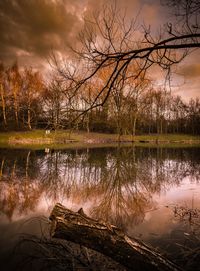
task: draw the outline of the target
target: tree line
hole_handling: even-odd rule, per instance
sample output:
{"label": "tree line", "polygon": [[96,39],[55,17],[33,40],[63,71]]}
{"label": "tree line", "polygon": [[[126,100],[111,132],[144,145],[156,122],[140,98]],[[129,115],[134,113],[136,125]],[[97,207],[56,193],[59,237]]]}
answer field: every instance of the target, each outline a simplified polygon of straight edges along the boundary
{"label": "tree line", "polygon": [[[22,69],[18,67],[16,62],[12,66],[6,67],[1,63],[0,68],[0,130],[28,130],[40,128],[57,130],[58,129],[74,129],[85,130],[89,132],[101,132],[118,133],[119,136],[123,134],[128,134],[132,135],[144,133],[179,133],[200,134],[200,100],[196,98],[186,102],[179,96],[176,96],[160,87],[155,87],[153,80],[145,74],[141,73],[138,78],[133,80],[131,76],[126,77],[121,85],[116,85],[112,92],[102,106],[95,107],[87,111],[87,108],[91,106],[96,96],[107,79],[109,75],[109,70],[98,73],[92,83],[85,84],[77,93],[70,86],[70,81],[66,80],[59,76],[55,75],[49,80],[44,80],[42,74],[30,67]],[[137,67],[131,67],[134,71]],[[102,96],[102,100],[106,97]]]}
{"label": "tree line", "polygon": [[43,128],[48,129],[83,129],[88,131],[98,131],[122,134],[151,133],[187,133],[196,134],[200,133],[199,121],[200,103],[199,99],[192,99],[188,102],[184,102],[181,97],[173,95],[163,87],[158,88],[149,76],[151,68],[156,66],[166,73],[166,79],[170,79],[171,71],[186,57],[196,49],[200,48],[200,24],[199,17],[200,5],[198,0],[182,0],[178,1],[170,0],[164,0],[160,3],[168,7],[174,15],[172,20],[162,26],[157,34],[145,25],[138,28],[137,19],[127,20],[126,13],[120,12],[115,2],[105,6],[94,16],[85,22],[85,27],[79,36],[80,48],[72,48],[77,60],[67,59],[64,63],[54,54],[50,60],[56,70],[52,78],[47,82],[40,73],[31,68],[20,69],[16,63],[9,67],[0,66],[0,129],[3,130]]}

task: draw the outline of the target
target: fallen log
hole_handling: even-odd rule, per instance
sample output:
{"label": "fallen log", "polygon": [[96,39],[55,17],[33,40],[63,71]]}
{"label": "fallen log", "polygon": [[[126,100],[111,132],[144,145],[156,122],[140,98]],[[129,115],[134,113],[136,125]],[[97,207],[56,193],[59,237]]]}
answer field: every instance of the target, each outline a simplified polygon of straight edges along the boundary
{"label": "fallen log", "polygon": [[100,221],[95,220],[87,216],[81,208],[78,212],[74,212],[66,208],[58,202],[53,209],[50,216],[51,224],[51,236],[57,238],[63,239],[74,242],[97,251],[113,259],[124,266],[129,270],[140,271],[180,271],[180,269],[173,263],[154,250],[154,249],[148,246],[136,238],[131,238],[126,235],[117,227]]}

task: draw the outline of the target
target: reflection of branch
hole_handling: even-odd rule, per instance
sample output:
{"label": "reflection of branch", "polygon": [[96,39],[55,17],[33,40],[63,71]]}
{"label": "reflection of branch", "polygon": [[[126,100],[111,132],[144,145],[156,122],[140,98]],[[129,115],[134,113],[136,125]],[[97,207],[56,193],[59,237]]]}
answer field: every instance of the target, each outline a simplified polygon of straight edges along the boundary
{"label": "reflection of branch", "polygon": [[122,227],[127,227],[127,223],[132,223],[137,224],[142,222],[144,218],[146,210],[151,208],[151,200],[150,193],[146,193],[141,187],[139,183],[135,180],[136,175],[135,173],[137,169],[135,165],[130,162],[128,158],[127,153],[122,151],[118,148],[117,156],[110,159],[109,163],[111,164],[108,169],[104,173],[103,178],[99,186],[101,192],[100,197],[99,203],[97,206],[93,207],[91,212],[94,217],[106,219],[106,220],[111,222]]}
{"label": "reflection of branch", "polygon": [[200,209],[196,208],[192,208],[181,206],[176,205],[173,210],[174,214],[174,216],[178,218],[182,221],[187,221],[192,225],[199,227],[200,227]]}
{"label": "reflection of branch", "polygon": [[0,190],[2,194],[1,196],[0,207],[1,210],[11,222],[16,211],[21,215],[22,214],[26,214],[31,211],[34,211],[37,205],[37,203],[42,193],[44,188],[43,185],[35,180],[32,180],[29,178],[20,179],[20,181],[16,177],[11,179],[5,179],[0,185]]}
{"label": "reflection of branch", "polygon": [[1,180],[3,173],[4,166],[5,160],[4,156],[1,162],[0,173],[0,180]]}
{"label": "reflection of branch", "polygon": [[[91,203],[90,210],[93,217],[99,217],[127,228],[128,223],[136,224],[142,221],[146,212],[152,209],[152,195],[171,186],[178,186],[185,176],[190,176],[191,179],[198,180],[198,160],[194,161],[194,153],[186,150],[182,151],[157,148],[144,148],[140,149],[136,148],[103,149],[81,150],[63,152],[55,150],[48,154],[44,155],[30,155],[28,159],[29,163],[28,178],[21,177],[26,175],[26,171],[27,151],[19,152],[18,161],[16,164],[15,177],[11,177],[10,167],[14,162],[16,155],[7,153],[2,155],[5,160],[2,178],[0,184],[0,202],[1,208],[6,215],[12,219],[13,215],[18,211],[22,215],[26,214],[31,211],[36,210],[39,198],[48,200],[50,207],[53,203],[67,199],[72,203],[81,204],[84,202]],[[180,153],[181,161],[176,158]]]}

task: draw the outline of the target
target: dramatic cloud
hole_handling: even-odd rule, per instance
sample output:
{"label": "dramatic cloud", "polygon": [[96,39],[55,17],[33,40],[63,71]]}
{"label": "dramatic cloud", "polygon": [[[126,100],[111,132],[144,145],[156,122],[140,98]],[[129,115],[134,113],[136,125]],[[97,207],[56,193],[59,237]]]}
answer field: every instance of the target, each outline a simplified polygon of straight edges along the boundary
{"label": "dramatic cloud", "polygon": [[33,55],[42,57],[46,57],[51,49],[62,50],[64,45],[70,43],[74,40],[80,24],[80,19],[78,16],[82,6],[81,1],[73,0],[74,1],[58,0],[16,0],[2,0],[0,3],[0,58],[4,61],[12,60],[17,57],[19,59],[27,59]]}
{"label": "dramatic cloud", "polygon": [[[10,64],[17,59],[21,65],[29,65],[32,63],[36,67],[42,63],[48,56],[51,50],[58,51],[64,54],[68,53],[65,45],[76,45],[78,34],[84,24],[83,18],[88,16],[88,14],[94,14],[96,10],[101,10],[104,4],[114,3],[114,0],[28,0],[4,0],[0,2],[0,60],[6,63]],[[154,19],[159,17],[158,0],[154,1],[146,0],[141,1],[137,0],[130,0],[124,1],[118,0],[116,2],[119,10],[125,10],[128,18],[132,18],[137,14],[142,6],[143,6],[144,13],[141,21],[149,21],[150,23],[157,21]]]}
{"label": "dramatic cloud", "polygon": [[[77,37],[84,24],[84,19],[93,14],[98,10],[102,10],[104,4],[114,3],[114,0],[0,0],[0,60],[7,64],[10,64],[17,60],[21,66],[31,66],[38,69],[43,69],[48,66],[47,59],[52,50],[56,51],[61,55],[68,55],[70,52],[66,45],[77,46]],[[159,26],[169,19],[166,11],[166,7],[160,5],[160,0],[115,0],[120,11],[126,11],[127,18],[131,19],[138,15],[138,24],[146,23],[147,28],[150,24],[153,29],[159,29]],[[197,93],[200,71],[200,65],[196,64],[197,59],[193,58],[190,63],[182,63],[180,73],[184,75],[187,80],[191,79],[196,82],[194,86],[195,94]],[[192,89],[194,83],[190,83],[190,89]]]}
{"label": "dramatic cloud", "polygon": [[[83,18],[88,16],[90,14],[94,14],[96,10],[101,10],[103,5],[106,4],[113,3],[113,0],[29,0],[0,0],[0,60],[9,64],[17,59],[21,65],[29,65],[31,62],[35,67],[48,56],[51,50],[58,51],[62,53],[66,52],[66,45],[75,45],[78,34],[84,23]],[[141,7],[141,1],[137,0],[132,0],[122,1],[118,0],[117,4],[120,10],[126,10],[126,13],[129,18],[134,17],[139,11]],[[158,1],[143,0],[142,2],[144,10],[144,16],[141,20],[147,20],[150,24],[158,15]]]}

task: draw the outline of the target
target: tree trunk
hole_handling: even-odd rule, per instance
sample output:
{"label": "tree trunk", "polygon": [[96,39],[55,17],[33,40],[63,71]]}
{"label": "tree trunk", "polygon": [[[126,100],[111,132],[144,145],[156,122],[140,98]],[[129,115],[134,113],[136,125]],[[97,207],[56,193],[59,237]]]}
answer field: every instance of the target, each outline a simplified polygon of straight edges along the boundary
{"label": "tree trunk", "polygon": [[29,102],[28,104],[28,108],[27,117],[28,129],[31,130],[32,129],[31,124],[31,110]]}
{"label": "tree trunk", "polygon": [[78,212],[74,212],[66,208],[60,204],[56,204],[50,216],[50,220],[52,221],[52,226],[51,233],[52,237],[64,239],[77,243],[100,252],[105,255],[110,257],[124,266],[129,270],[140,271],[177,271],[181,270],[171,262],[163,257],[145,244],[136,239],[132,239],[125,235],[121,230],[114,226],[106,223],[95,220],[85,215],[81,208]]}
{"label": "tree trunk", "polygon": [[135,115],[134,117],[132,131],[132,140],[134,141],[136,133],[136,128],[137,116]]}
{"label": "tree trunk", "polygon": [[86,117],[86,125],[87,133],[90,133],[90,124],[89,126],[90,122],[89,113]]}
{"label": "tree trunk", "polygon": [[6,111],[5,99],[5,95],[4,90],[2,84],[0,84],[1,95],[2,107],[3,119],[5,128],[7,126]]}
{"label": "tree trunk", "polygon": [[121,117],[119,113],[117,116],[117,128],[118,140],[116,141],[120,142],[121,140],[121,134],[122,136],[121,127]]}
{"label": "tree trunk", "polygon": [[160,123],[160,134],[163,134],[163,121],[161,116]]}
{"label": "tree trunk", "polygon": [[14,84],[13,88],[13,92],[14,104],[14,112],[15,116],[16,126],[19,127],[19,123],[18,112],[18,108],[17,93],[17,88]]}

